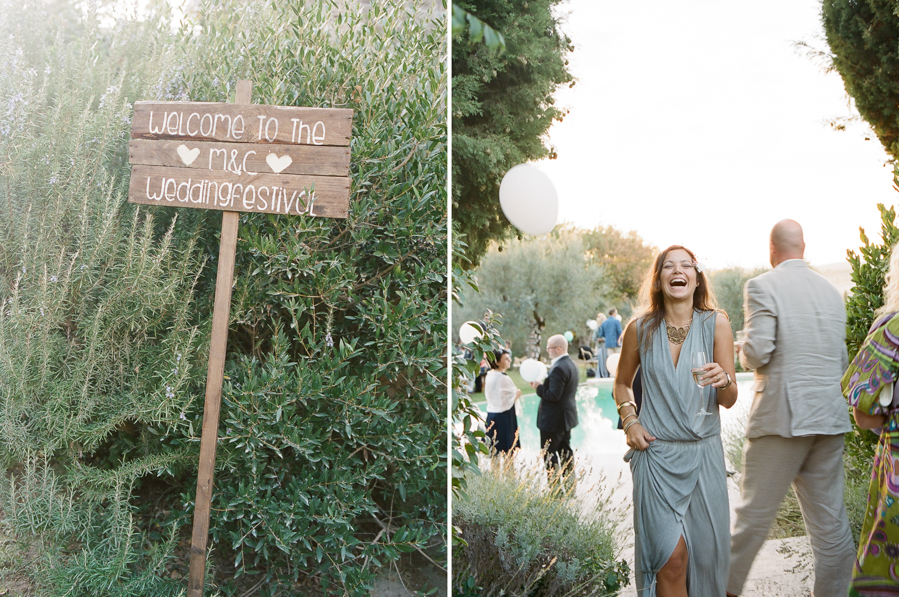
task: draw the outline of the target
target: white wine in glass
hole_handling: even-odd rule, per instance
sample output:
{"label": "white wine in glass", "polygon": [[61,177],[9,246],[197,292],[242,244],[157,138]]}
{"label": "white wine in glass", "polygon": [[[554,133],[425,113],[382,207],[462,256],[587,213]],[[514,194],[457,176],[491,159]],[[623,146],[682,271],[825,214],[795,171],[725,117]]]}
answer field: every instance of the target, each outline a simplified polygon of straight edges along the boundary
{"label": "white wine in glass", "polygon": [[697,351],[692,354],[692,365],[691,372],[693,376],[694,382],[699,388],[700,409],[697,413],[697,416],[707,416],[715,414],[705,409],[705,405],[703,401],[703,386],[698,379],[706,372],[702,369],[708,362],[706,355],[704,351]]}

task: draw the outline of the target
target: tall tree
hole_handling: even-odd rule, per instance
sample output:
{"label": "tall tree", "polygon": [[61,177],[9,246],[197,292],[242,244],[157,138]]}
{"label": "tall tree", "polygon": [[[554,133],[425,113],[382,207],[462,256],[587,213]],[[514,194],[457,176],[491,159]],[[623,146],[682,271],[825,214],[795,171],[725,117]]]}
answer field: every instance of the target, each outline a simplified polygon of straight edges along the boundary
{"label": "tall tree", "polygon": [[625,233],[611,226],[606,226],[587,231],[583,236],[584,247],[591,261],[604,268],[606,281],[610,287],[608,301],[621,312],[623,317],[629,316],[638,300],[639,290],[643,279],[650,268],[654,257],[658,250],[655,246],[648,244],[634,231]]}
{"label": "tall tree", "polygon": [[511,167],[524,162],[555,156],[554,150],[545,143],[545,135],[553,121],[562,119],[566,112],[555,105],[553,95],[559,84],[574,83],[564,56],[573,49],[569,38],[562,33],[552,9],[563,0],[463,0],[455,4],[502,33],[505,39],[505,52],[499,54],[483,44],[470,44],[467,32],[453,40],[453,229],[465,236],[467,267],[476,266],[491,240],[507,239],[513,229],[502,213],[498,198],[499,186],[503,176]]}
{"label": "tall tree", "polygon": [[719,307],[727,313],[732,330],[734,334],[744,326],[744,302],[743,291],[746,281],[763,273],[766,268],[757,268],[751,271],[737,267],[733,267],[714,271],[709,274],[710,283],[717,299]]}
{"label": "tall tree", "polygon": [[455,3],[452,4],[452,34],[454,38],[461,36],[467,31],[470,43],[479,43],[482,41],[492,50],[501,52],[505,50],[505,41],[503,35],[484,23],[474,15],[463,9]]}
{"label": "tall tree", "polygon": [[570,330],[582,337],[588,333],[585,323],[606,305],[606,294],[609,288],[603,276],[603,269],[587,258],[580,232],[569,228],[538,239],[512,240],[502,249],[495,244],[488,250],[475,274],[478,281],[478,292],[468,288],[460,297],[461,305],[454,312],[454,320],[457,312],[460,321],[481,319],[488,309],[502,317],[500,332],[504,340],[511,341],[515,356],[522,356],[534,326],[544,329],[544,336]]}
{"label": "tall tree", "polygon": [[826,38],[832,53],[833,66],[842,77],[846,91],[854,100],[859,113],[872,127],[886,150],[894,159],[899,157],[899,15],[896,11],[896,2],[884,0],[824,0],[822,4],[822,15]]}

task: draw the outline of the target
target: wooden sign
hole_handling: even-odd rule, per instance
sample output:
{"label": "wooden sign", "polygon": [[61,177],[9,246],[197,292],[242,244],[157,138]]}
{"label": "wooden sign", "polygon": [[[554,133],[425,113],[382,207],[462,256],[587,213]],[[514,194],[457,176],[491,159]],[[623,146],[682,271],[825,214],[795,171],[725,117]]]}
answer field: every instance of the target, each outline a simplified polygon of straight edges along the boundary
{"label": "wooden sign", "polygon": [[190,102],[135,102],[129,162],[133,165],[128,200],[137,204],[162,205],[231,211],[341,218],[348,217],[349,195],[349,150],[352,110]]}
{"label": "wooden sign", "polygon": [[130,157],[133,166],[128,200],[134,203],[221,210],[223,214],[205,398],[187,593],[188,597],[202,597],[216,450],[239,217],[240,212],[344,218],[348,217],[351,110],[251,105],[252,85],[250,81],[238,81],[235,104],[172,102],[135,102]]}

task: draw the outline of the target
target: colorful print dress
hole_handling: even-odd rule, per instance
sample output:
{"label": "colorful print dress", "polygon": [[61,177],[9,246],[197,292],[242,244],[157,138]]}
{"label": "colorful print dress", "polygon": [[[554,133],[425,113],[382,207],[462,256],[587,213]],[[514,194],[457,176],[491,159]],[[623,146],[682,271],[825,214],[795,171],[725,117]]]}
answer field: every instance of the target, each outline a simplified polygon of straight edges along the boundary
{"label": "colorful print dress", "polygon": [[849,594],[854,597],[875,597],[899,595],[899,406],[896,389],[884,400],[879,399],[884,386],[895,381],[899,370],[899,315],[891,314],[876,320],[858,354],[850,365],[842,380],[842,389],[851,406],[872,415],[884,414],[888,416],[886,426],[882,429],[874,460],[872,476],[868,491],[868,499]]}

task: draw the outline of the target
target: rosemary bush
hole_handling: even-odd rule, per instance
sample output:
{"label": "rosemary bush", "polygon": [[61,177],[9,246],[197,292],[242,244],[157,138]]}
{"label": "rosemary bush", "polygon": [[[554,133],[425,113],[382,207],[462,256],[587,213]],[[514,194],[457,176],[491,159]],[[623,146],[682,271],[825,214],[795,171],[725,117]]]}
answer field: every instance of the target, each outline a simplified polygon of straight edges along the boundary
{"label": "rosemary bush", "polygon": [[[0,456],[8,471],[1,494],[6,531],[21,544],[22,558],[12,563],[28,573],[32,588],[44,595],[129,594],[176,595],[181,589],[158,574],[168,556],[165,541],[148,550],[133,518],[132,491],[138,478],[172,469],[186,455],[183,449],[164,454],[138,450],[126,462],[106,458],[107,440],[122,427],[187,427],[178,414],[190,407],[202,334],[193,319],[191,303],[202,261],[189,238],[175,244],[170,226],[159,234],[149,214],[123,206],[130,111],[128,95],[140,87],[139,80],[127,74],[132,69],[151,72],[154,55],[130,42],[131,27],[117,43],[100,32],[97,13],[81,13],[72,7],[40,5],[29,7],[4,1],[0,38],[0,153]],[[145,40],[154,39],[154,24],[147,23]]]}

